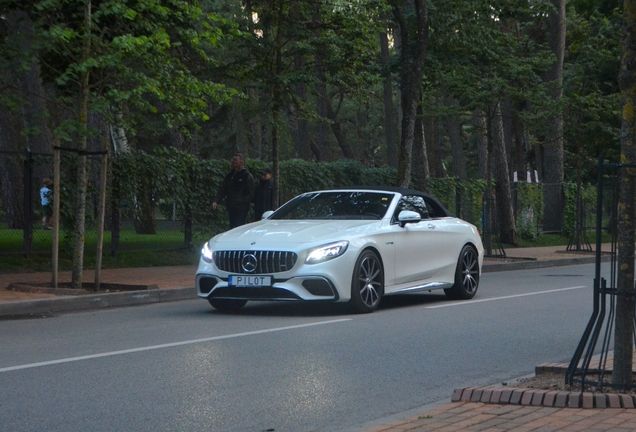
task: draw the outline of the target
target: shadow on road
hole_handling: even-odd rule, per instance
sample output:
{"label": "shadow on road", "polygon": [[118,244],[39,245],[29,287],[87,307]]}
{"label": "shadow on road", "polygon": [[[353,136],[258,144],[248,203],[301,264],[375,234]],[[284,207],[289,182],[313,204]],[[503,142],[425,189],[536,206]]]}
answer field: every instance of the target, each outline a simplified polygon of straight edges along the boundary
{"label": "shadow on road", "polygon": [[[249,301],[246,306],[237,312],[225,312],[219,311],[210,307],[209,314],[214,315],[261,316],[292,317],[304,316],[305,317],[322,317],[355,316],[351,311],[348,304],[344,303],[320,302],[273,302]],[[444,294],[436,294],[429,293],[425,294],[397,295],[384,297],[381,302],[378,311],[385,311],[395,309],[435,304],[442,302],[449,301]]]}

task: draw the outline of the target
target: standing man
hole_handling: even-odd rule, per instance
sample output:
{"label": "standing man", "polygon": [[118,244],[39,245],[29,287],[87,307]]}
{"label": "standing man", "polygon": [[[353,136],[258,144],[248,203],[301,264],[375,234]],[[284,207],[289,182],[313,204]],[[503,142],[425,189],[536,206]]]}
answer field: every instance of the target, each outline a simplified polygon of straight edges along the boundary
{"label": "standing man", "polygon": [[266,167],[260,171],[260,180],[256,187],[253,201],[255,210],[254,217],[254,221],[258,221],[261,220],[263,213],[269,210],[273,210],[274,208],[273,197],[274,199],[272,178],[273,174],[270,168]]}
{"label": "standing man", "polygon": [[217,207],[217,203],[224,199],[229,216],[230,229],[237,227],[246,223],[246,219],[254,192],[254,181],[252,176],[244,167],[244,158],[242,154],[238,153],[232,157],[231,162],[232,170],[226,175],[213,203],[212,204],[212,210],[216,211]]}

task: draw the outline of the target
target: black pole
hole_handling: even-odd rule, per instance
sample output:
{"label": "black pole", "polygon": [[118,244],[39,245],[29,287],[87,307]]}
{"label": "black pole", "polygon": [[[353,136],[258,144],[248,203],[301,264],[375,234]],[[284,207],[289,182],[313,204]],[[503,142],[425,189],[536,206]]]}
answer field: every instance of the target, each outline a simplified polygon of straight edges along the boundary
{"label": "black pole", "polygon": [[192,213],[190,208],[188,204],[185,214],[184,229],[184,245],[186,248],[190,248],[192,244]]}
{"label": "black pole", "polygon": [[459,177],[455,177],[455,199],[456,217],[461,218],[461,192],[460,188],[461,186]]}
{"label": "black pole", "polygon": [[120,235],[120,223],[119,194],[118,181],[115,174],[112,178],[111,211],[111,256],[116,258],[118,251],[119,247]]}
{"label": "black pole", "polygon": [[596,238],[596,252],[595,275],[595,280],[600,280],[601,274],[601,258],[602,236],[602,218],[603,186],[603,156],[599,156],[599,165],[597,177],[597,193]]}
{"label": "black pole", "polygon": [[29,258],[32,252],[33,230],[33,155],[31,151],[27,149],[26,154],[26,159],[24,163],[24,177],[23,181],[24,187],[24,228],[23,235],[24,253],[26,258]]}
{"label": "black pole", "polygon": [[[572,384],[574,376],[586,346],[592,334],[595,325],[601,313],[600,300],[601,284],[605,285],[605,281],[601,279],[601,264],[600,259],[601,237],[600,228],[602,225],[602,216],[603,184],[603,159],[602,155],[599,159],[597,183],[597,243],[595,277],[593,284],[593,310],[592,315],[585,329],[581,339],[566,371],[565,380],[567,384]],[[584,381],[586,370],[589,365],[589,360],[586,365],[583,365],[583,374],[582,381]],[[593,352],[593,346],[590,346],[590,352]]]}

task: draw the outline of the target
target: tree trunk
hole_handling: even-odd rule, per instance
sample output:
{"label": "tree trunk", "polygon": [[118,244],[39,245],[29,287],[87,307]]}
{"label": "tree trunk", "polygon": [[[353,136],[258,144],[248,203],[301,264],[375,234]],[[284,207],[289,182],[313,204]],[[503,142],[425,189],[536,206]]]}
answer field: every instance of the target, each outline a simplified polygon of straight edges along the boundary
{"label": "tree trunk", "polygon": [[513,144],[514,142],[513,108],[510,98],[504,98],[503,103],[501,104],[503,131],[505,150],[508,157],[508,166],[510,170],[507,177],[512,178],[515,166],[513,162],[514,148]]}
{"label": "tree trunk", "polygon": [[[309,131],[308,122],[305,115],[295,106],[291,106],[290,109],[294,126],[292,135],[296,156],[297,157],[303,159],[307,157],[310,150],[309,137]],[[303,106],[307,106],[308,94],[306,83],[299,81],[295,87],[295,96]],[[296,70],[301,71],[304,66],[304,59],[301,55],[297,55],[294,59]]]}
{"label": "tree trunk", "polygon": [[503,125],[501,111],[498,104],[494,110],[494,114],[491,128],[492,130],[493,174],[496,181],[495,188],[497,206],[500,242],[511,245],[517,245],[516,230],[512,201],[508,165],[504,137]]}
{"label": "tree trunk", "polygon": [[261,104],[261,98],[258,90],[249,88],[247,91],[249,102],[252,112],[249,119],[248,144],[261,159],[268,160],[267,155],[262,153],[261,117],[261,112],[260,108]]}
{"label": "tree trunk", "polygon": [[[337,112],[334,112],[332,106],[332,102],[331,98],[328,98],[326,106],[326,110],[327,116],[330,122],[331,128],[334,135],[345,158],[350,159],[355,159],[354,153],[347,141],[345,134],[337,117]],[[343,95],[341,95],[340,100],[340,104],[342,103]]]}
{"label": "tree trunk", "polygon": [[440,144],[441,140],[438,126],[439,122],[432,118],[427,121],[424,128],[425,130],[425,141],[427,144],[426,148],[427,152],[427,158],[429,162],[429,166],[430,178],[441,178],[446,177],[446,171],[443,164],[442,155]]}
{"label": "tree trunk", "polygon": [[[187,151],[187,148],[185,144],[185,139],[182,133],[175,127],[171,127],[167,132],[169,142],[170,146],[180,151]],[[97,130],[102,130],[101,128]]]}
{"label": "tree trunk", "polygon": [[467,178],[465,154],[461,136],[461,125],[457,117],[453,116],[445,121],[451,149],[452,160],[453,176],[462,180]]}
{"label": "tree trunk", "polygon": [[473,110],[472,122],[474,129],[475,142],[477,151],[478,165],[481,179],[488,179],[488,146],[484,135],[486,130],[483,114],[478,110]]}
{"label": "tree trunk", "polygon": [[[81,75],[80,90],[79,113],[79,121],[81,129],[79,134],[78,143],[78,149],[80,153],[78,157],[77,178],[76,201],[75,209],[74,248],[72,274],[72,286],[75,288],[81,288],[82,284],[83,268],[83,260],[85,241],[85,222],[87,183],[88,179],[87,172],[87,157],[81,153],[87,149],[88,123],[89,79],[89,71],[85,70]],[[89,59],[91,47],[91,0],[86,0],[84,14],[84,40],[82,54],[82,60],[85,61]]]}
{"label": "tree trunk", "polygon": [[[516,171],[518,176],[518,181],[524,181],[528,170],[532,171],[528,156],[529,156],[529,147],[524,124],[519,115],[519,111],[514,109],[511,111],[512,119],[512,127],[514,139],[511,158],[512,164],[512,172]],[[531,173],[533,177],[535,175]]]}
{"label": "tree trunk", "polygon": [[[18,45],[21,52],[28,55],[32,55],[32,59],[27,68],[19,67],[20,73],[20,84],[23,93],[22,100],[26,103],[22,105],[25,126],[28,130],[26,137],[28,149],[35,153],[53,153],[53,140],[51,131],[47,125],[48,113],[45,101],[45,94],[42,82],[39,60],[33,54],[35,49],[33,45],[35,41],[35,31],[33,23],[27,13],[23,11],[14,11],[6,14],[7,25],[17,37]],[[38,177],[48,176],[52,175],[52,169],[48,169]]]}
{"label": "tree trunk", "polygon": [[401,138],[398,153],[397,185],[403,187],[409,187],[412,167],[412,152],[417,114],[417,106],[420,99],[420,90],[428,37],[428,21],[426,0],[414,0],[413,4],[415,20],[414,26],[409,26],[407,22],[404,3],[397,0],[391,0],[394,17],[399,27],[401,44],[400,49],[400,87],[402,111],[402,123]]}
{"label": "tree trunk", "polygon": [[[543,231],[561,231],[563,227],[564,200],[562,190],[562,185],[564,177],[563,117],[560,108],[558,113],[548,120],[544,149],[543,167],[544,171],[544,209]],[[556,58],[546,75],[546,80],[552,84],[549,96],[557,105],[563,97],[563,69],[566,31],[565,0],[551,0],[554,9],[550,14],[548,20],[548,42],[551,50]]]}
{"label": "tree trunk", "polygon": [[129,152],[131,149],[130,145],[128,142],[125,130],[121,127],[121,123],[123,123],[123,113],[118,111],[115,115],[117,124],[110,126],[110,132],[113,143],[115,153],[124,152]]}
{"label": "tree trunk", "polygon": [[413,152],[413,160],[415,168],[413,176],[416,189],[428,192],[428,179],[430,175],[424,126],[424,120],[422,114],[422,107],[420,103],[418,106],[415,130]]}
{"label": "tree trunk", "polygon": [[383,90],[384,115],[385,131],[386,147],[387,163],[389,167],[397,167],[397,151],[396,153],[398,132],[397,121],[397,115],[393,99],[393,89],[390,68],[390,54],[388,40],[388,36],[384,31],[380,35],[380,40],[381,60],[384,71]]}
{"label": "tree trunk", "polygon": [[155,213],[156,207],[152,192],[152,187],[147,180],[142,180],[136,199],[137,199],[135,211],[134,226],[136,234],[151,235],[157,234],[157,225],[155,217]]}
{"label": "tree trunk", "polygon": [[[280,182],[279,154],[280,148],[278,132],[279,128],[281,104],[281,90],[277,84],[272,89],[272,150],[273,172],[273,200],[274,208],[279,207],[280,195]],[[276,51],[275,68],[274,73],[278,74],[282,72],[282,51],[283,47],[282,38],[282,28],[284,1],[279,0],[278,6],[277,23],[275,46]]]}
{"label": "tree trunk", "polygon": [[[319,160],[327,161],[331,160],[328,128],[327,121],[328,116],[327,109],[328,99],[326,77],[325,69],[322,58],[319,48],[314,55],[315,65],[315,72],[316,78],[315,89],[317,94],[316,101],[316,108],[319,119],[317,125],[317,131],[316,135],[317,141],[317,147],[320,153]],[[321,24],[320,11],[321,6],[321,2],[316,2],[312,7],[312,16],[314,21],[313,25],[316,36],[319,36]]]}
{"label": "tree trunk", "polygon": [[[616,385],[625,390],[630,390],[633,378],[633,335],[635,299],[634,294],[635,231],[636,226],[635,219],[636,214],[634,202],[636,195],[636,168],[623,168],[621,174],[618,222],[617,290],[614,351],[612,381]],[[619,82],[623,107],[622,113],[621,164],[636,164],[636,117],[635,113],[636,101],[636,0],[623,0],[624,15],[622,48],[623,52],[619,77]]]}
{"label": "tree trunk", "polygon": [[[6,154],[0,154],[0,186],[2,203],[6,216],[8,228],[13,229],[24,229],[25,225],[24,204],[23,163],[18,153],[14,155]],[[8,110],[3,104],[0,104],[0,150],[11,152],[19,152],[23,151],[23,139],[20,134],[19,118]]]}

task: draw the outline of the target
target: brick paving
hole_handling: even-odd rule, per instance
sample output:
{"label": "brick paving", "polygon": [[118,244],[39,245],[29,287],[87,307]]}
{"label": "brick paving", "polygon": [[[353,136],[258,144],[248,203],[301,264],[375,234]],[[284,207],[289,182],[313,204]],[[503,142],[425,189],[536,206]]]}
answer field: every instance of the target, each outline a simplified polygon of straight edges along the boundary
{"label": "brick paving", "polygon": [[454,402],[421,414],[368,429],[364,432],[407,431],[445,431],[449,432],[470,430],[507,431],[636,431],[636,411],[622,408],[612,408],[596,409],[541,407],[518,405],[507,405],[489,404],[478,402]]}

